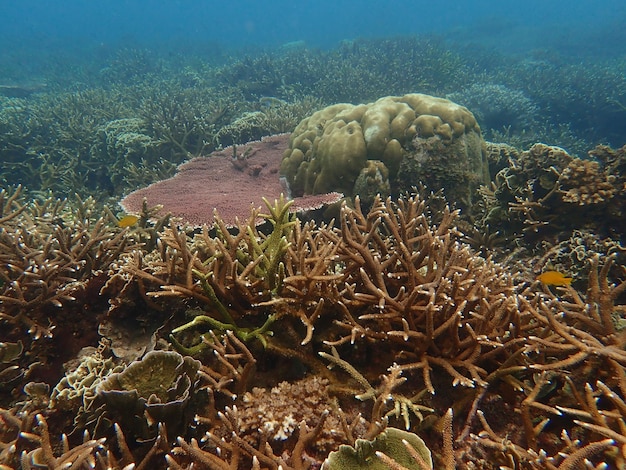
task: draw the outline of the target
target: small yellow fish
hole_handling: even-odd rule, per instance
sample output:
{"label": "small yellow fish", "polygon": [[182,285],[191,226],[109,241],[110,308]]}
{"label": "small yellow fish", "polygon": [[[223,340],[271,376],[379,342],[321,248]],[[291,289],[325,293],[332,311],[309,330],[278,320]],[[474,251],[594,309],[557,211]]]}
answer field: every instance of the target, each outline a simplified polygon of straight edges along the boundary
{"label": "small yellow fish", "polygon": [[573,278],[567,277],[562,273],[558,271],[547,271],[540,274],[537,278],[540,282],[547,285],[560,286],[567,286],[571,284]]}
{"label": "small yellow fish", "polygon": [[139,218],[139,217],[132,215],[125,215],[125,216],[118,220],[117,225],[122,228],[130,227],[134,225],[138,222]]}

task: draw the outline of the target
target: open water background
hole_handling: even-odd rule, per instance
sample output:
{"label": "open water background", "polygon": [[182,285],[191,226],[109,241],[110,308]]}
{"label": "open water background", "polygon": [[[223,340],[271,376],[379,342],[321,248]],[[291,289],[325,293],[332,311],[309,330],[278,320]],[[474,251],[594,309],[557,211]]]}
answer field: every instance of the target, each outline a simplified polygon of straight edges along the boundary
{"label": "open water background", "polygon": [[342,0],[205,1],[197,0],[113,0],[109,1],[49,0],[0,0],[0,55],[2,59],[27,60],[29,51],[33,60],[41,55],[42,50],[67,52],[89,50],[93,53],[117,47],[158,47],[177,49],[211,47],[221,48],[274,47],[301,40],[309,47],[331,47],[341,41],[362,38],[434,33],[467,43],[473,42],[516,53],[533,48],[551,48],[572,54],[617,55],[626,53],[626,2],[619,0],[603,1],[577,0],[431,1],[370,0],[366,1]]}

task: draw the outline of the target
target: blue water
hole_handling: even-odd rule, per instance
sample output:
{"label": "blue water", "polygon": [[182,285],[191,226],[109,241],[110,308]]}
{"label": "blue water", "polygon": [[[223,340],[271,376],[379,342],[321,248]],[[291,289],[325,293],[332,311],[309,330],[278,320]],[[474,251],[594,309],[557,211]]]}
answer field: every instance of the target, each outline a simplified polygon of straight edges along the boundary
{"label": "blue water", "polygon": [[[366,102],[388,94],[422,92],[450,97],[478,114],[487,136],[488,130],[527,133],[529,140],[549,138],[551,142],[566,146],[577,138],[581,147],[600,142],[622,146],[626,140],[626,0],[503,0],[499,1],[349,0],[242,0],[220,1],[182,0],[20,0],[0,0],[0,95],[19,96],[45,91],[58,92],[105,88],[113,83],[126,86],[175,78],[185,88],[205,80],[204,85],[238,88],[250,106],[267,96],[293,101],[294,97],[310,94],[330,103],[339,101]],[[300,67],[299,61],[319,62],[317,68]],[[324,72],[327,63],[332,71],[346,67],[351,73]],[[446,54],[459,63],[446,69]],[[274,63],[268,58],[282,55],[290,58]],[[433,43],[431,60],[425,39]],[[341,82],[346,81],[363,81],[358,87]],[[562,139],[565,133],[573,133],[572,139]]]}
{"label": "blue water", "polygon": [[250,0],[214,1],[188,0],[169,1],[165,0],[90,1],[82,0],[0,0],[0,41],[3,49],[16,45],[30,44],[43,48],[86,46],[103,47],[114,46],[118,43],[144,45],[206,43],[224,47],[259,46],[274,46],[294,41],[303,41],[310,46],[331,47],[339,41],[365,37],[380,37],[429,33],[450,34],[467,41],[484,42],[500,48],[516,50],[532,47],[570,47],[572,53],[589,47],[616,54],[624,53],[624,35],[622,26],[626,21],[626,3],[622,0],[601,1],[582,0],[432,1],[371,0],[367,1],[334,0],[298,1],[279,0],[269,1]]}

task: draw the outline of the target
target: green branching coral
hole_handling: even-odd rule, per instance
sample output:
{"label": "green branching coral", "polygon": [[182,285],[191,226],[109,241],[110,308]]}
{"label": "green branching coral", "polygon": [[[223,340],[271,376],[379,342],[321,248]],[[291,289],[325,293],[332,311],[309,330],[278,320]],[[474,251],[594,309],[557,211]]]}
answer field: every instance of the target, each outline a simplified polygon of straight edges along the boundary
{"label": "green branching coral", "polygon": [[261,327],[255,328],[239,327],[230,316],[219,300],[215,298],[220,312],[227,314],[230,319],[224,322],[203,314],[199,311],[191,311],[187,313],[196,314],[192,321],[172,330],[172,334],[170,338],[174,347],[182,353],[194,356],[205,350],[207,346],[205,341],[209,341],[209,333],[201,334],[201,342],[191,347],[185,347],[176,339],[175,335],[191,328],[201,325],[207,325],[214,330],[218,330],[222,335],[231,330],[235,336],[245,342],[257,339],[265,346],[267,346],[267,341],[266,336],[271,336],[272,332],[269,330],[276,317],[270,314]]}
{"label": "green branching coral", "polygon": [[[272,298],[282,289],[285,276],[284,258],[290,245],[289,239],[296,222],[295,216],[289,212],[292,202],[281,198],[272,204],[264,198],[269,214],[258,214],[273,226],[273,230],[267,235],[261,235],[254,224],[247,225],[246,249],[237,247],[235,265],[242,267],[239,274],[243,278],[251,275],[260,280],[258,287],[262,297]],[[213,271],[204,272],[197,269],[192,269],[193,276],[201,287],[212,308],[218,313],[220,320],[196,311],[190,311],[194,316],[193,320],[173,330],[171,340],[177,349],[188,354],[197,354],[205,348],[204,340],[191,347],[185,347],[174,337],[179,333],[201,325],[206,325],[221,332],[231,331],[245,343],[257,338],[265,347],[267,343],[266,336],[271,335],[270,327],[277,317],[271,313],[259,327],[246,327],[238,325],[232,314],[219,297],[211,281],[215,276]],[[227,231],[222,228],[223,242],[228,243]],[[213,256],[208,261],[205,266],[216,260]]]}
{"label": "green branching coral", "polygon": [[270,214],[259,214],[273,225],[273,231],[259,243],[258,238],[258,231],[256,235],[251,226],[248,226],[252,257],[258,261],[255,271],[257,276],[265,280],[265,286],[274,295],[281,289],[285,274],[283,259],[290,245],[288,240],[296,222],[294,215],[289,212],[293,201],[288,201],[281,195],[280,199],[271,204],[267,199],[263,198]]}

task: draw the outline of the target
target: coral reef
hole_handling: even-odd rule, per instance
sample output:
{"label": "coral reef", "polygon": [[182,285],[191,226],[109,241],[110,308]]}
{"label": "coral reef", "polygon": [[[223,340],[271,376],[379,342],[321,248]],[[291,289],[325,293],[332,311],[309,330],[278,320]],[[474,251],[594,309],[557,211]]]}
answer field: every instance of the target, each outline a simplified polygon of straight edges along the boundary
{"label": "coral reef", "polygon": [[330,106],[313,114],[298,125],[291,136],[290,147],[283,157],[281,171],[295,196],[339,191],[353,198],[365,184],[361,180],[376,187],[368,189],[374,194],[397,195],[421,183],[434,188],[442,187],[449,198],[468,210],[471,208],[471,200],[479,184],[488,182],[489,176],[480,129],[473,115],[466,109],[447,100],[421,94],[409,94],[402,96],[381,98],[373,103],[362,105],[339,104]]}
{"label": "coral reef", "polygon": [[[372,344],[383,341],[390,356],[403,356],[404,368],[422,372],[424,385],[431,393],[435,392],[430,373],[434,366],[442,367],[453,378],[453,383],[473,387],[484,383],[484,378],[491,372],[475,360],[482,358],[481,349],[488,347],[491,358],[506,350],[506,342],[515,340],[518,333],[511,325],[521,325],[515,305],[511,303],[512,283],[496,264],[476,257],[465,247],[456,243],[454,223],[457,214],[446,211],[436,228],[430,228],[422,205],[411,198],[395,210],[388,199],[385,204],[378,200],[369,214],[362,213],[359,207],[343,215],[341,228],[342,242],[338,254],[344,265],[345,281],[349,287],[342,302],[351,313],[337,325],[346,332],[332,343],[336,346],[363,341]],[[499,349],[492,349],[499,342]],[[443,276],[447,282],[439,281]]]}
{"label": "coral reef", "polygon": [[[298,470],[332,464],[343,453],[390,467],[423,468],[429,454],[419,451],[423,443],[430,451],[435,468],[572,468],[576,465],[623,465],[623,404],[626,399],[626,360],[623,353],[624,284],[616,250],[604,259],[586,252],[588,281],[582,295],[575,286],[552,287],[509,273],[506,266],[474,253],[462,240],[458,212],[419,197],[375,198],[367,211],[356,197],[354,208],[344,205],[335,223],[301,222],[290,210],[290,200],[266,201],[266,214],[254,210],[233,229],[217,216],[215,229],[190,230],[147,221],[151,211],[144,207],[137,227],[121,229],[108,215],[94,221],[87,201],[27,203],[18,190],[2,192],[3,261],[16,266],[22,250],[60,255],[41,259],[41,266],[71,258],[73,266],[43,280],[56,283],[53,296],[37,290],[16,302],[13,278],[3,277],[3,327],[12,331],[3,345],[3,389],[15,397],[0,410],[0,464],[8,467],[67,466],[102,468],[281,468]],[[58,344],[78,310],[93,329],[72,341],[89,347],[63,371],[51,369],[46,376],[28,364],[25,353],[45,361],[74,359],[78,350],[56,359]],[[126,322],[147,329],[151,338],[135,358],[115,353],[116,332]],[[36,219],[46,246],[13,241],[21,224]],[[74,245],[41,222],[51,215],[76,234]],[[2,276],[26,272],[45,275],[50,271],[38,265],[37,270],[7,270]],[[553,161],[571,163],[564,152],[553,150]],[[63,306],[52,311],[44,306],[57,299]],[[538,159],[533,171],[542,176]],[[67,203],[80,210],[65,210]]]}
{"label": "coral reef", "polygon": [[503,84],[485,83],[476,83],[466,89],[449,94],[445,97],[471,109],[483,129],[498,129],[507,128],[512,132],[519,132],[536,126],[539,110],[536,104],[520,90],[512,89]]}
{"label": "coral reef", "polygon": [[147,79],[133,86],[117,83],[110,87],[60,93],[42,93],[28,100],[13,98],[0,99],[0,180],[4,186],[19,182],[34,190],[54,190],[56,194],[70,196],[77,193],[84,197],[96,194],[100,200],[113,195],[120,197],[125,193],[173,175],[178,164],[189,158],[206,154],[221,146],[238,144],[270,134],[289,131],[305,116],[320,105],[316,100],[306,96],[265,107],[258,100],[245,104],[238,95],[223,91],[213,91],[210,84],[203,83],[201,87],[182,87],[180,76],[153,83]]}
{"label": "coral reef", "polygon": [[[450,96],[473,109],[489,139],[508,142],[523,148],[535,142],[557,143],[578,156],[599,142],[622,146],[626,93],[623,64],[618,61],[566,61],[563,57],[545,56],[533,61],[526,57],[502,58],[492,53],[451,44],[438,37],[425,36],[345,41],[330,50],[288,48],[249,55],[212,49],[199,54],[186,50],[184,54],[125,47],[104,55],[91,53],[78,64],[68,57],[38,56],[48,76],[33,78],[33,70],[22,70],[23,76],[17,75],[18,64],[2,62],[6,83],[46,83],[46,87],[25,97],[0,97],[0,178],[4,187],[19,182],[34,190],[53,190],[59,195],[121,196],[127,192],[172,175],[180,162],[230,144],[242,144],[245,140],[292,130],[299,121],[331,102],[366,103],[386,95],[400,95],[414,91],[439,96]],[[112,124],[142,120],[141,140],[151,145],[136,152],[143,142],[120,140],[112,153],[105,152],[102,131]],[[123,161],[126,152],[136,155],[148,150],[140,161]],[[504,118],[496,117],[496,109],[513,111]],[[507,130],[501,127],[505,120],[512,124]]]}
{"label": "coral reef", "polygon": [[[94,201],[90,199],[83,201],[79,200],[77,206],[71,209],[67,205],[67,200],[48,198],[27,205],[20,202],[21,187],[11,191],[2,190],[0,197],[2,230],[0,234],[0,256],[3,266],[0,276],[2,281],[0,298],[3,304],[2,318],[15,326],[26,326],[33,340],[43,337],[52,337],[54,325],[47,323],[51,308],[59,308],[74,303],[88,291],[90,282],[98,282],[99,275],[124,252],[136,248],[136,242],[114,223],[110,212],[100,217],[93,215]],[[62,225],[57,220],[64,220]]]}
{"label": "coral reef", "polygon": [[[501,84],[512,90],[517,90],[525,95],[540,111],[540,119],[552,124],[567,124],[576,136],[588,144],[580,150],[585,150],[600,142],[610,142],[614,147],[623,145],[623,127],[626,114],[621,106],[626,100],[626,81],[623,74],[623,64],[611,64],[591,61],[583,65],[579,62],[562,61],[560,57],[548,56],[537,60],[525,59],[515,63],[506,63],[492,70],[492,82]],[[597,89],[594,84],[602,83],[602,87]],[[559,145],[566,145],[561,141],[553,141]],[[535,138],[535,142],[543,140]],[[581,100],[581,94],[586,98]]]}
{"label": "coral reef", "polygon": [[[538,322],[524,349],[531,362],[527,368],[536,372],[531,379],[516,383],[526,394],[519,408],[526,439],[525,448],[510,440],[504,440],[492,429],[481,412],[478,416],[485,430],[476,437],[481,445],[501,450],[510,464],[529,461],[539,468],[575,468],[597,460],[601,453],[613,463],[608,466],[618,468],[624,465],[623,449],[624,443],[623,413],[619,411],[626,391],[626,382],[624,372],[625,358],[623,352],[623,319],[624,305],[618,302],[626,287],[625,281],[612,286],[607,279],[615,257],[606,258],[603,266],[599,267],[599,258],[591,259],[587,295],[583,296],[569,286],[557,295],[547,289],[531,296],[523,295],[518,296],[525,310]],[[563,428],[559,444],[564,447],[556,454],[550,455],[544,446],[548,445],[545,431],[557,421]],[[606,404],[597,406],[606,399]]]}
{"label": "coral reef", "polygon": [[544,144],[535,144],[530,149],[519,154],[510,156],[508,165],[496,174],[493,191],[484,191],[483,197],[486,208],[484,224],[501,227],[506,234],[518,237],[524,236],[533,239],[551,239],[561,233],[569,233],[577,229],[593,230],[599,236],[613,236],[619,240],[626,230],[623,224],[624,203],[623,190],[625,184],[623,168],[626,149],[613,150],[605,146],[599,146],[589,152],[589,159],[574,157],[561,148],[548,146]]}
{"label": "coral reef", "polygon": [[[564,64],[547,60],[481,65],[492,58],[472,50],[471,61],[431,38],[347,41],[328,52],[293,47],[209,67],[182,56],[171,59],[139,49],[122,51],[78,80],[62,78],[25,97],[0,97],[0,303],[0,468],[192,468],[301,470],[333,466],[343,458],[386,468],[430,468],[501,468],[623,468],[626,445],[626,393],[624,245],[625,148],[596,147],[582,158],[591,141],[622,143],[626,89],[622,67],[612,64]],[[173,175],[179,162],[233,144],[218,152],[233,174],[269,174],[275,186],[251,211],[249,200],[237,210],[238,220],[205,201],[197,223],[172,226],[157,200],[138,198],[128,228],[109,208],[122,194]],[[243,141],[293,129],[304,117],[283,164],[295,193],[337,188],[354,197],[327,224],[295,214],[292,209],[317,207],[323,195],[284,200],[277,170],[283,148],[274,144],[274,170],[258,163],[259,149]],[[460,106],[424,95],[403,95],[408,89],[454,98],[472,108],[493,139],[518,146],[483,141],[474,116]],[[549,269],[573,280],[570,286],[545,285],[536,275]],[[228,177],[228,199],[259,191]],[[310,174],[298,168],[311,154],[315,149],[322,165]],[[369,105],[324,105],[334,102],[368,102],[395,93]],[[537,141],[555,142],[569,149],[540,144],[526,146]]]}

